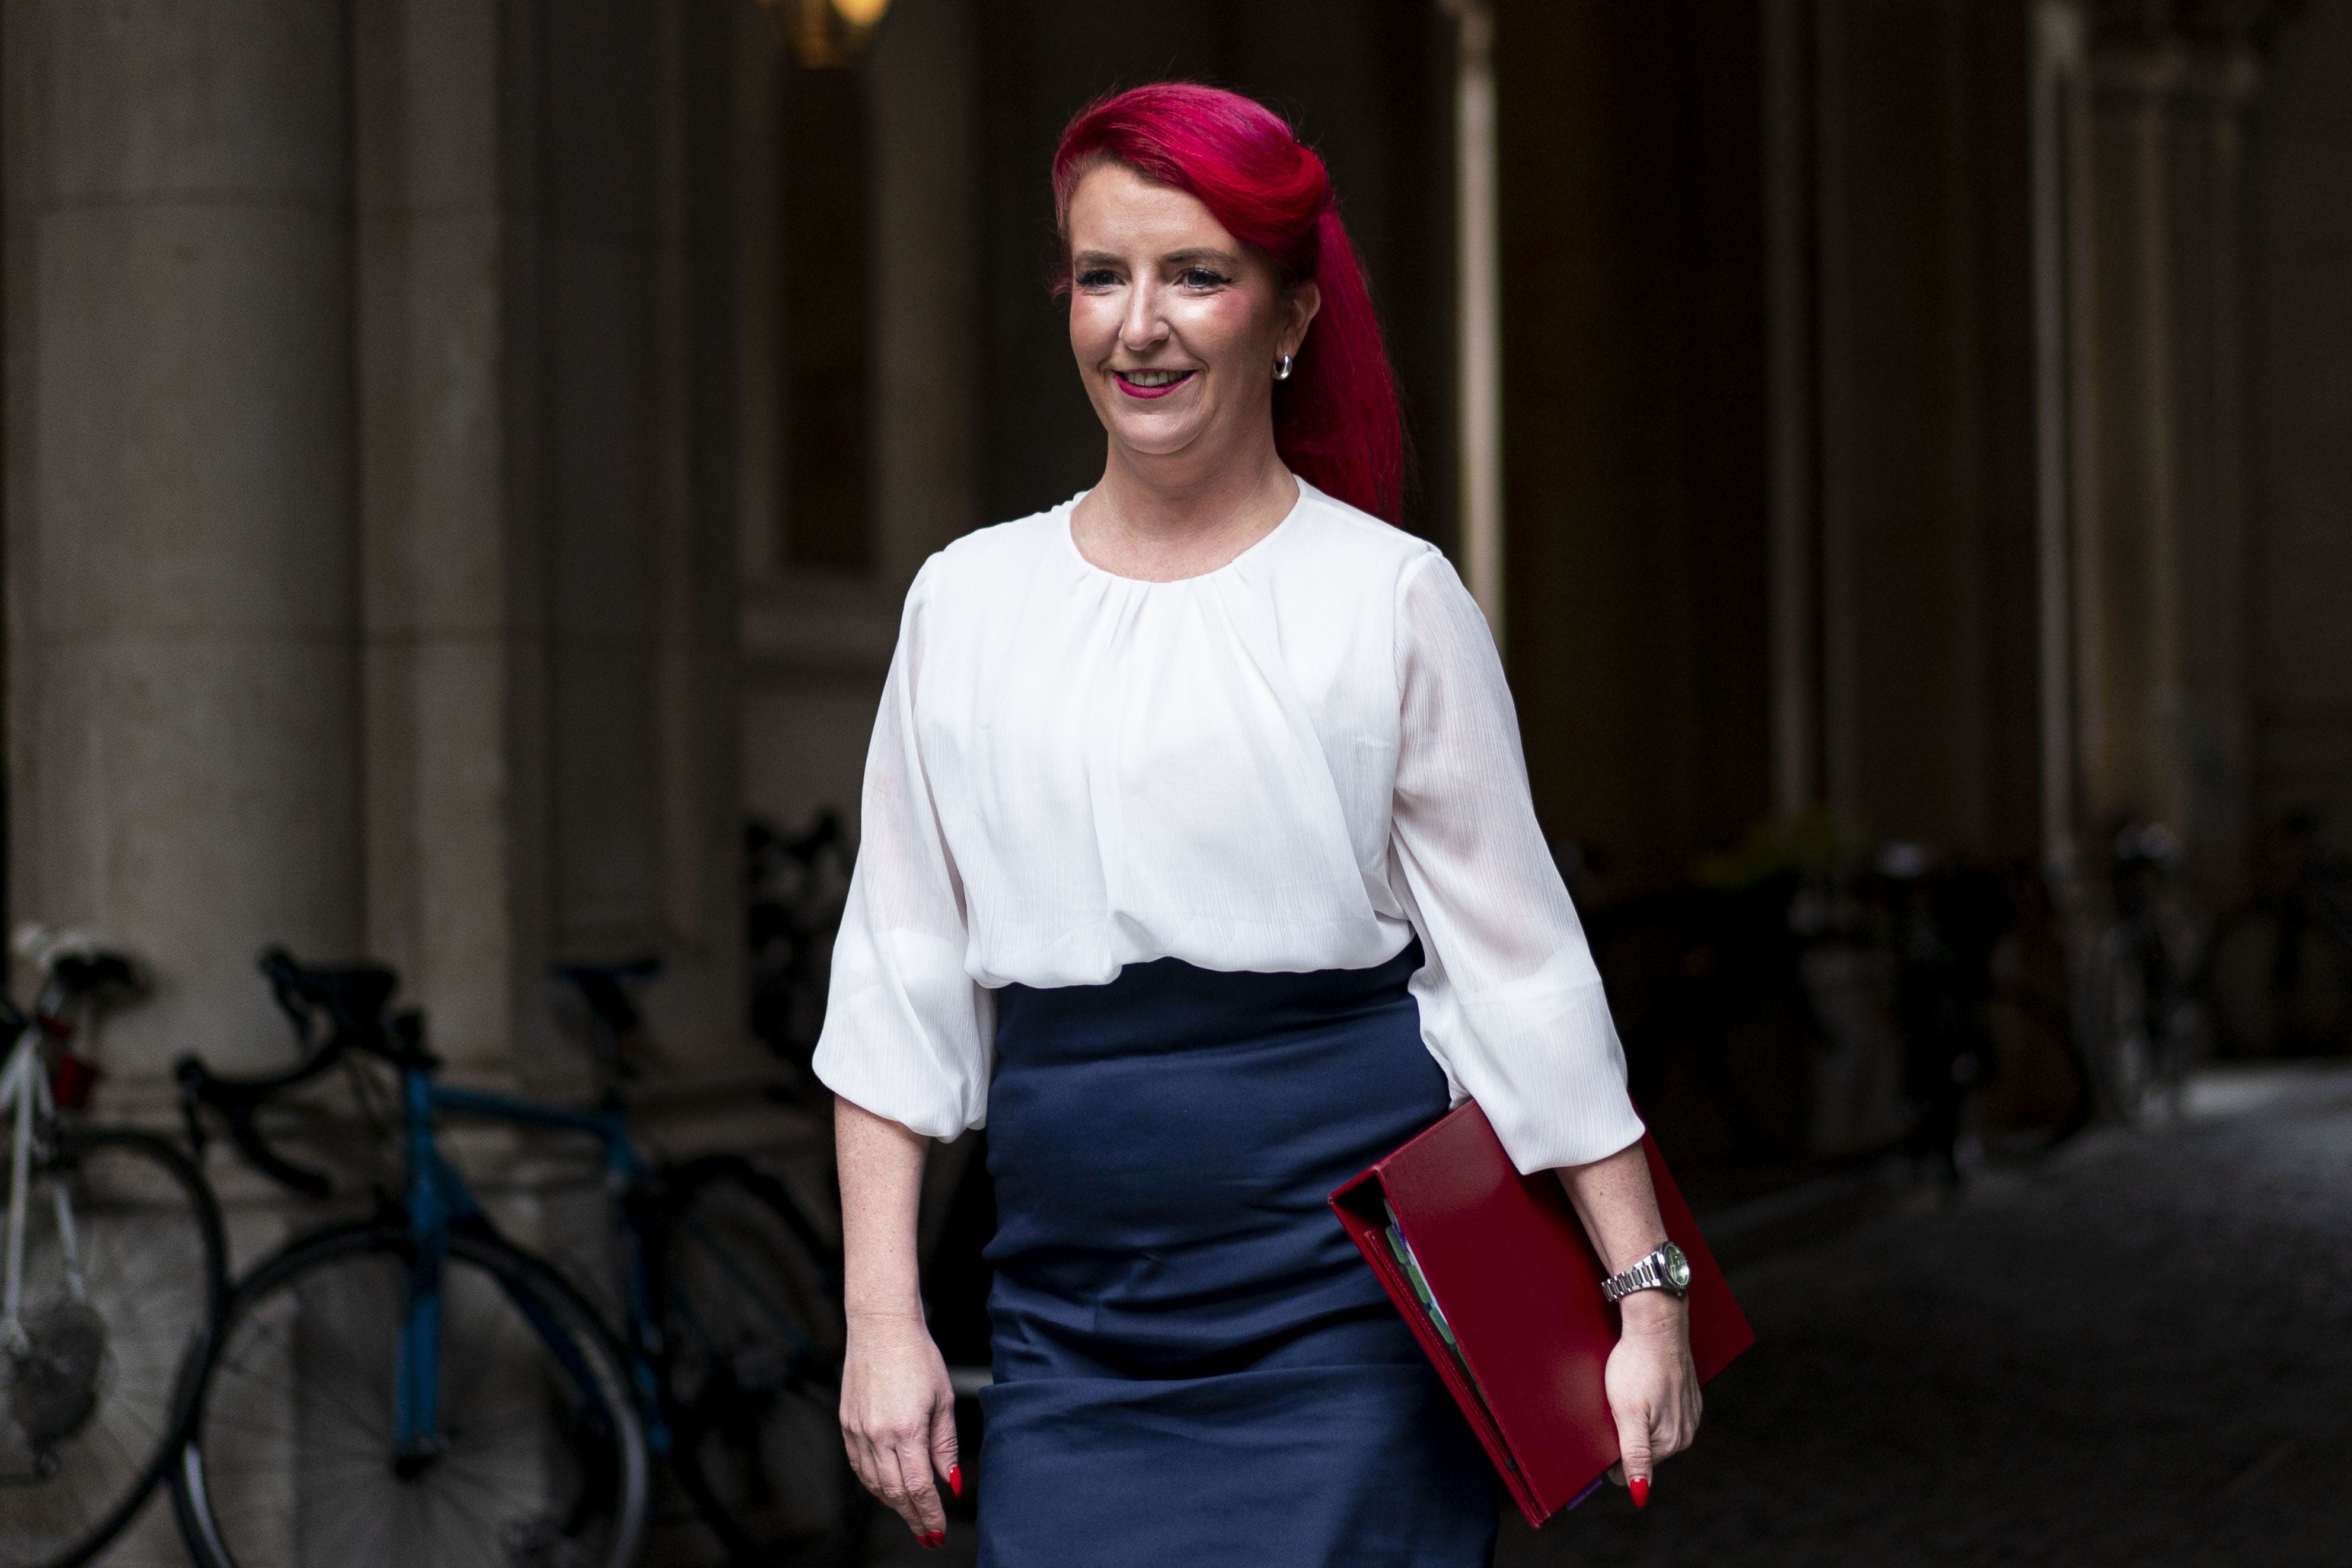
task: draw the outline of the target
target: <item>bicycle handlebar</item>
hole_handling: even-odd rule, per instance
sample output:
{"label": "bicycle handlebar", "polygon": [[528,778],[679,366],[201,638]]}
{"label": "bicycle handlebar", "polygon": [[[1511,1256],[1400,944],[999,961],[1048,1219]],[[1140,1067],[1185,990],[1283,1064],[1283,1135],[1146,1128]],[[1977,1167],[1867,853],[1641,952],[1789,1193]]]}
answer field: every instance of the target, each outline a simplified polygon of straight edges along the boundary
{"label": "bicycle handlebar", "polygon": [[[353,1050],[363,1051],[404,1071],[430,1071],[439,1064],[422,1046],[422,1015],[413,1010],[387,1017],[384,1011],[399,982],[394,971],[379,967],[317,967],[299,965],[283,947],[272,946],[262,953],[257,964],[296,1032],[302,1057],[283,1072],[244,1077],[216,1073],[194,1055],[184,1056],[174,1067],[188,1129],[200,1152],[205,1140],[198,1108],[208,1108],[220,1117],[239,1154],[262,1173],[296,1193],[316,1198],[330,1195],[333,1184],[327,1174],[278,1155],[257,1128],[259,1108],[277,1094],[321,1076]],[[321,1039],[317,1026],[322,1016],[326,1026]]]}
{"label": "bicycle handlebar", "polygon": [[[311,1075],[308,1072],[263,1081],[238,1081],[215,1075],[194,1056],[180,1060],[175,1070],[191,1140],[201,1152],[205,1137],[197,1107],[207,1107],[220,1116],[235,1146],[249,1164],[278,1184],[306,1197],[323,1198],[332,1191],[332,1181],[325,1173],[287,1159],[276,1153],[260,1133],[255,1120],[256,1113],[273,1092]],[[314,1060],[322,1069],[330,1055],[323,1052]]]}

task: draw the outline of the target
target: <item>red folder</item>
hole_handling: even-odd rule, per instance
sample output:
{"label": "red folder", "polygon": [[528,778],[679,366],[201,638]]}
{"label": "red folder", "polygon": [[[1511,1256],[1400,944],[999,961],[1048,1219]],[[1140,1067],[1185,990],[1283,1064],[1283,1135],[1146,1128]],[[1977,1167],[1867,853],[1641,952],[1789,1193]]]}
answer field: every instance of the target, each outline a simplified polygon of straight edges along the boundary
{"label": "red folder", "polygon": [[[1619,1458],[1616,1428],[1604,1395],[1604,1362],[1620,1337],[1619,1311],[1601,1291],[1606,1273],[1555,1175],[1520,1176],[1475,1102],[1465,1104],[1331,1195],[1330,1205],[1416,1333],[1532,1527],[1583,1500]],[[1651,1139],[1642,1140],[1666,1231],[1689,1260],[1690,1342],[1700,1381],[1706,1382],[1753,1343],[1753,1336]],[[1388,1235],[1391,1215],[1437,1312],[1426,1308]]]}

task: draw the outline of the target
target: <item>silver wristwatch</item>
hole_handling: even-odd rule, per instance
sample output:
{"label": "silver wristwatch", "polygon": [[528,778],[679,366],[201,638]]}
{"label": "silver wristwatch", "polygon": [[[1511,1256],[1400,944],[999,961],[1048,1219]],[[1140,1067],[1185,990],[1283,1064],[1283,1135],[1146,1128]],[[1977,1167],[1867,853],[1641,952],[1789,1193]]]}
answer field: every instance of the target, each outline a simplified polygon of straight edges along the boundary
{"label": "silver wristwatch", "polygon": [[1685,1255],[1670,1240],[1624,1270],[1607,1278],[1602,1284],[1604,1295],[1612,1304],[1635,1292],[1653,1289],[1667,1291],[1678,1298],[1685,1297],[1690,1280],[1690,1270]]}

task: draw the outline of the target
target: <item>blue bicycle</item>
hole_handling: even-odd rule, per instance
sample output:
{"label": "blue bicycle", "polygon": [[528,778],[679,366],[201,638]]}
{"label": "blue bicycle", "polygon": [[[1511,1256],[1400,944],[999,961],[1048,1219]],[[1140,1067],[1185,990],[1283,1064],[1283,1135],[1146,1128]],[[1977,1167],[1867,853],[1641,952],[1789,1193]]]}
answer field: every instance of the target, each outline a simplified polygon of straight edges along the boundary
{"label": "blue bicycle", "polygon": [[[211,1111],[252,1165],[295,1192],[325,1197],[331,1179],[282,1155],[262,1134],[257,1113],[271,1098],[362,1057],[390,1066],[396,1087],[403,1184],[372,1218],[300,1236],[261,1262],[230,1293],[209,1360],[184,1378],[189,1437],[173,1480],[180,1529],[200,1568],[356,1568],[362,1564],[623,1568],[660,1531],[666,1557],[751,1565],[854,1562],[869,1513],[841,1449],[836,1414],[842,1334],[831,1250],[783,1186],[746,1161],[725,1155],[663,1165],[638,1151],[621,1092],[622,1045],[637,1022],[625,986],[652,966],[580,967],[559,971],[587,1001],[610,1087],[594,1109],[578,1110],[440,1083],[416,1013],[388,1014],[396,977],[382,967],[312,968],[273,950],[261,965],[304,1047],[298,1065],[275,1078],[228,1079],[188,1060],[179,1069],[192,1130]],[[451,1115],[582,1134],[603,1156],[612,1314],[562,1270],[500,1234],[440,1145],[439,1125]]]}

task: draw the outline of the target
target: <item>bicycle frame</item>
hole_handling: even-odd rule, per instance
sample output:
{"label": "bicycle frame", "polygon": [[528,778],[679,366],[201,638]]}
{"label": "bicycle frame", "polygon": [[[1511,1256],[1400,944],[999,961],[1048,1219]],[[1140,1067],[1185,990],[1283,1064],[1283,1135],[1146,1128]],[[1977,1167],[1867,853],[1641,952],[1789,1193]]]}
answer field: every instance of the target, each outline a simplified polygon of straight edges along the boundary
{"label": "bicycle frame", "polygon": [[[440,1154],[436,1132],[438,1113],[456,1113],[586,1135],[598,1141],[609,1186],[617,1186],[646,1173],[646,1166],[629,1141],[625,1114],[616,1108],[578,1112],[504,1094],[441,1085],[426,1071],[410,1066],[402,1070],[405,1197],[408,1221],[415,1246],[395,1364],[396,1466],[426,1464],[442,1448],[438,1419],[443,1308],[442,1267],[452,1226],[487,1219],[479,1203],[458,1172]],[[535,1301],[517,1294],[510,1298],[581,1387],[589,1384],[564,1332]],[[628,1310],[637,1322],[647,1319],[643,1259],[632,1254],[627,1270]],[[660,1452],[668,1443],[655,1399],[645,1397],[648,1439]],[[633,1375],[647,1396],[649,1378],[641,1358],[632,1354]]]}
{"label": "bicycle frame", "polygon": [[[411,1064],[402,1068],[404,1184],[407,1221],[415,1246],[395,1356],[395,1467],[414,1473],[430,1463],[445,1446],[439,1429],[443,1312],[442,1271],[454,1226],[489,1223],[478,1197],[439,1149],[437,1122],[446,1113],[591,1137],[600,1147],[607,1192],[614,1197],[655,1172],[631,1141],[626,1109],[615,1100],[592,1110],[577,1110],[502,1093],[437,1083],[429,1065]],[[627,1343],[623,1345],[649,1448],[657,1456],[667,1454],[674,1441],[655,1358],[664,1354],[662,1319],[653,1300],[653,1270],[640,1230],[624,1217],[618,1226],[627,1251],[620,1282]],[[535,1299],[514,1291],[509,1296],[580,1387],[590,1381],[569,1336]],[[763,1294],[714,1239],[694,1228],[690,1231],[757,1300]],[[761,1301],[799,1352],[810,1348],[789,1313]]]}
{"label": "bicycle frame", "polygon": [[[14,1135],[12,1142],[5,1277],[0,1277],[0,1354],[24,1354],[31,1344],[22,1319],[31,1164],[36,1132],[52,1123],[56,1111],[34,1028],[22,1030],[0,1075],[0,1113],[13,1113]],[[62,1259],[69,1291],[77,1301],[87,1299],[70,1200],[63,1182],[53,1189]]]}

